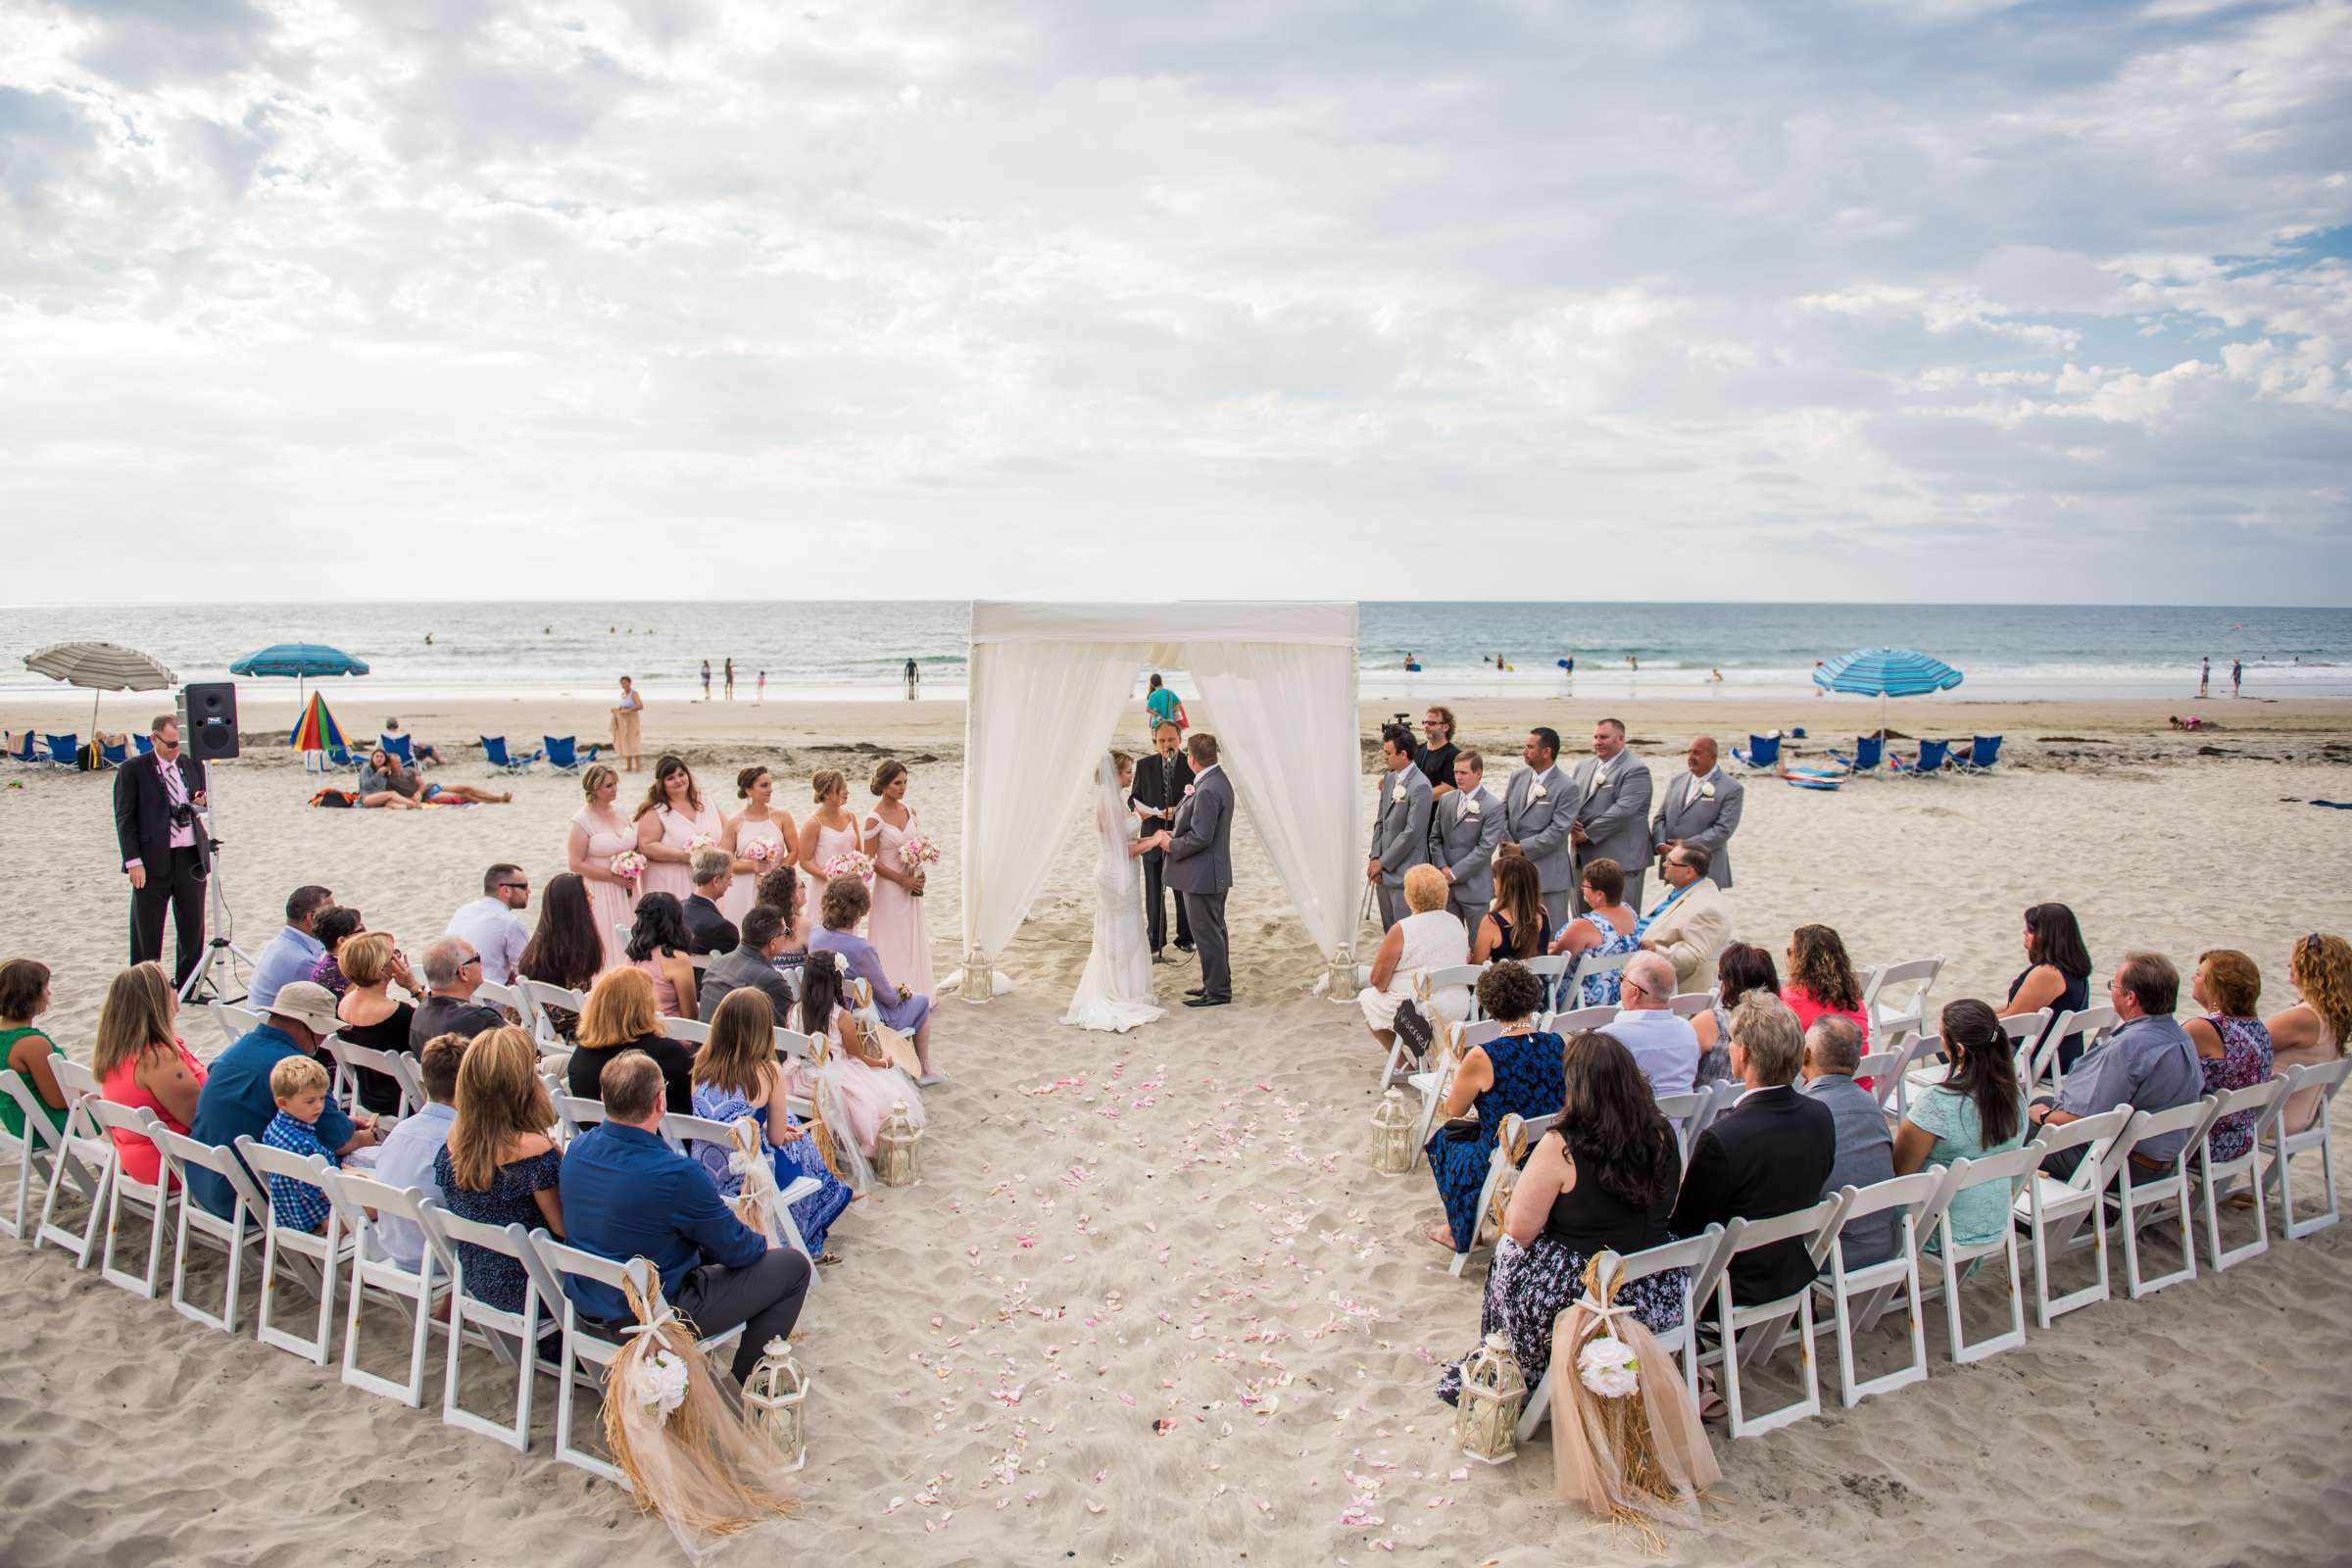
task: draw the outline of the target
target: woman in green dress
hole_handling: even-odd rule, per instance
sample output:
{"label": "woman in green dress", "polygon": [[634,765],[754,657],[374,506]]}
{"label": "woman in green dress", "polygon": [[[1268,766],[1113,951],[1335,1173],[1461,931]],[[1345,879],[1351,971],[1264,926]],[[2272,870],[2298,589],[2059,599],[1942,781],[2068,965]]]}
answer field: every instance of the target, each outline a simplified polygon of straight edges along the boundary
{"label": "woman in green dress", "polygon": [[[54,1127],[62,1133],[66,1118],[66,1100],[50,1062],[66,1053],[33,1022],[51,1005],[51,970],[35,959],[12,958],[0,963],[0,1059],[29,1086]],[[0,1097],[0,1122],[12,1136],[21,1139],[24,1133],[23,1109],[14,1097]]]}
{"label": "woman in green dress", "polygon": [[[1984,1002],[1962,998],[1944,1005],[1938,1024],[1951,1068],[1946,1079],[1915,1097],[1893,1139],[1893,1169],[1899,1177],[1928,1167],[1944,1168],[1961,1159],[1979,1159],[2022,1147],[2028,1129],[2011,1046],[1999,1015]],[[2000,1184],[1971,1186],[1952,1200],[1945,1226],[1963,1247],[1996,1240],[2009,1222],[2013,1194]],[[1923,1244],[1926,1250],[1940,1250],[1941,1230]]]}

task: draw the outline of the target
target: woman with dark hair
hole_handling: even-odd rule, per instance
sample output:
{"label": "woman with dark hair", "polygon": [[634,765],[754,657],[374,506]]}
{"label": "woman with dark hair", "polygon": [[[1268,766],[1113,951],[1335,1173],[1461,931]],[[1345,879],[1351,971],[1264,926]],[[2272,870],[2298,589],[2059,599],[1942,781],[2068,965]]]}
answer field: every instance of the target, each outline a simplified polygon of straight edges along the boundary
{"label": "woman with dark hair", "polygon": [[[581,992],[591,989],[604,965],[604,945],[599,939],[584,881],[576,874],[565,872],[551,877],[543,894],[537,926],[515,963],[517,977]],[[565,1009],[550,1009],[557,1029],[568,1038],[576,1029],[577,1015]]]}
{"label": "woman with dark hair", "polygon": [[[1897,1177],[2021,1148],[2028,1131],[2024,1096],[2015,1071],[2015,1054],[2000,1020],[1989,1004],[1972,998],[1946,1004],[1939,1015],[1939,1033],[1950,1065],[1946,1078],[1914,1097],[1893,1140],[1892,1164]],[[2012,1194],[2003,1184],[1976,1186],[1954,1197],[1945,1225],[1961,1247],[1996,1240],[2010,1220]],[[1923,1250],[1940,1251],[1942,1229],[1922,1241]]]}
{"label": "woman with dark hair", "polygon": [[[1535,1145],[1511,1194],[1482,1305],[1481,1336],[1503,1331],[1531,1388],[1549,1364],[1555,1318],[1583,1294],[1587,1260],[1605,1249],[1626,1256],[1673,1240],[1668,1224],[1681,1183],[1681,1160],[1674,1133],[1631,1053],[1610,1035],[1580,1031],[1562,1049],[1563,1101],[1560,1125]],[[1616,1300],[1653,1333],[1671,1330],[1682,1322],[1685,1270],[1661,1271],[1623,1290]],[[1440,1398],[1458,1402],[1459,1362],[1441,1376]]]}
{"label": "woman with dark hair", "polygon": [[808,956],[808,945],[811,927],[807,881],[790,865],[781,865],[763,873],[759,877],[756,903],[775,908],[784,920],[784,947],[771,961],[784,976],[797,995],[800,971]]}
{"label": "woman with dark hair", "polygon": [[314,935],[323,950],[307,978],[313,983],[322,985],[340,1000],[350,984],[337,962],[338,952],[349,939],[366,931],[360,909],[341,906],[333,906],[319,912],[314,924]]}
{"label": "woman with dark hair", "polygon": [[694,969],[682,904],[666,892],[642,895],[636,906],[634,923],[623,954],[628,962],[646,974],[653,986],[659,1012],[695,1021],[699,980]]}
{"label": "woman with dark hair", "polygon": [[1869,1052],[1870,1026],[1862,1007],[1862,989],[1838,933],[1829,926],[1814,924],[1795,928],[1788,952],[1790,978],[1781,993],[1781,1000],[1796,1013],[1800,1029],[1808,1030],[1821,1015],[1838,1015],[1854,1023],[1861,1034],[1863,1052]]}
{"label": "woman with dark hair", "polygon": [[[2027,908],[2024,914],[2024,944],[2030,966],[2012,981],[2002,1017],[2016,1017],[2049,1007],[2054,1018],[2089,1006],[2088,979],[2093,965],[2075,914],[2067,905],[2046,902]],[[2060,1043],[2056,1061],[2060,1075],[2071,1070],[2084,1050],[2081,1031],[2071,1031]]]}
{"label": "woman with dark hair", "polygon": [[654,781],[632,817],[636,825],[636,849],[649,861],[639,884],[639,893],[667,892],[682,901],[694,891],[690,859],[695,849],[717,846],[725,824],[715,802],[704,798],[688,765],[676,755],[663,755],[656,760]]}
{"label": "woman with dark hair", "polygon": [[917,1082],[926,1087],[945,1080],[931,1062],[929,1027],[932,998],[897,981],[885,967],[874,945],[856,931],[870,909],[870,897],[862,879],[847,874],[827,882],[820,913],[822,925],[810,939],[809,953],[834,952],[846,976],[865,980],[872,991],[872,1004],[882,1023],[909,1037],[920,1063],[921,1075]]}
{"label": "woman with dark hair", "polygon": [[[51,1006],[51,970],[38,960],[19,957],[0,962],[0,1064],[17,1072],[55,1130],[62,1132],[66,1119],[66,1098],[54,1072],[51,1058],[67,1054],[35,1022]],[[0,1098],[0,1125],[13,1137],[24,1137],[24,1112],[16,1098]]]}
{"label": "woman with dark hair", "polygon": [[1427,1238],[1456,1252],[1467,1252],[1475,1242],[1479,1218],[1477,1205],[1504,1114],[1528,1117],[1553,1114],[1562,1103],[1562,1042],[1556,1034],[1535,1029],[1536,1017],[1545,1004],[1546,984],[1523,963],[1506,960],[1491,965],[1480,978],[1476,995],[1488,1019],[1501,1025],[1502,1035],[1484,1047],[1469,1048],[1446,1086],[1442,1124],[1425,1147],[1446,1219],[1425,1230]]}
{"label": "woman with dark hair", "polygon": [[1702,1051],[1693,1082],[1701,1086],[1733,1076],[1729,1066],[1730,1018],[1740,1000],[1757,989],[1778,997],[1782,986],[1772,955],[1758,945],[1735,942],[1726,946],[1718,957],[1715,996],[1709,1011],[1690,1020]]}
{"label": "woman with dark hair", "polygon": [[1539,872],[1524,856],[1506,852],[1495,858],[1494,873],[1494,900],[1475,934],[1471,961],[1484,964],[1495,958],[1526,959],[1545,954],[1554,939],[1549,913],[1544,905]]}
{"label": "woman with dark hair", "polygon": [[[807,956],[795,1017],[800,1031],[822,1043],[820,1059],[812,1070],[805,1069],[795,1088],[814,1099],[828,1126],[865,1160],[872,1158],[879,1130],[895,1104],[906,1104],[910,1124],[920,1127],[926,1115],[917,1084],[867,1038],[856,1013],[847,1006],[845,977],[837,954],[821,952]],[[853,1174],[853,1185],[867,1186],[862,1174]]]}

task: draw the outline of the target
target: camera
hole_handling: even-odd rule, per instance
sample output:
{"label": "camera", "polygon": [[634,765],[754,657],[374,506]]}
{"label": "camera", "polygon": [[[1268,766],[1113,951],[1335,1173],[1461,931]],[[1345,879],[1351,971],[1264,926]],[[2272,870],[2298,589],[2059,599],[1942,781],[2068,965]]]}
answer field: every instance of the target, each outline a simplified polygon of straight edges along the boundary
{"label": "camera", "polygon": [[194,811],[190,805],[180,804],[170,807],[170,820],[174,828],[188,828],[194,824]]}

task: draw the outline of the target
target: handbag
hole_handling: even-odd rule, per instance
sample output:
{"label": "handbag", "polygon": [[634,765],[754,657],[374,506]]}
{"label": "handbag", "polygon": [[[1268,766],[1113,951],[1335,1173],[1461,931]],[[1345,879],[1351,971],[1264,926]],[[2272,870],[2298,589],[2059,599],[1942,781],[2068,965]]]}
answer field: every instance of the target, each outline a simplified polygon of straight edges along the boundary
{"label": "handbag", "polygon": [[1430,1020],[1420,1012],[1413,1000],[1407,999],[1399,1004],[1392,1022],[1395,1037],[1406,1047],[1416,1064],[1423,1062],[1434,1043],[1434,1031]]}
{"label": "handbag", "polygon": [[1441,1125],[1441,1135],[1448,1142],[1476,1142],[1481,1135],[1482,1125],[1481,1119],[1473,1114],[1448,1119]]}

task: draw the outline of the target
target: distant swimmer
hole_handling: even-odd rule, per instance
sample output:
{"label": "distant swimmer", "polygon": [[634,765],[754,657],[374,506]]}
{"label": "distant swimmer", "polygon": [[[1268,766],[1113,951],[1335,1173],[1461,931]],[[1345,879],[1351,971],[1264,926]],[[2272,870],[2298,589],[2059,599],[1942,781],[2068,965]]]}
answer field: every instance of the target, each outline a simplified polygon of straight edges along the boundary
{"label": "distant swimmer", "polygon": [[423,638],[425,646],[432,646],[434,641],[433,635],[428,632]]}
{"label": "distant swimmer", "polygon": [[1720,683],[1724,681],[1724,677],[1720,669],[1711,667],[1710,674],[1711,681],[1715,683]]}

